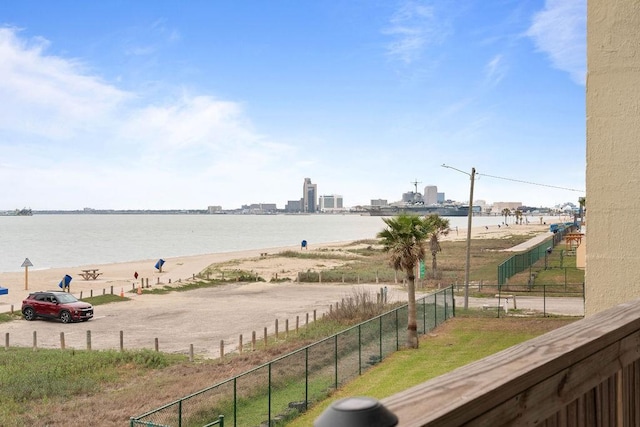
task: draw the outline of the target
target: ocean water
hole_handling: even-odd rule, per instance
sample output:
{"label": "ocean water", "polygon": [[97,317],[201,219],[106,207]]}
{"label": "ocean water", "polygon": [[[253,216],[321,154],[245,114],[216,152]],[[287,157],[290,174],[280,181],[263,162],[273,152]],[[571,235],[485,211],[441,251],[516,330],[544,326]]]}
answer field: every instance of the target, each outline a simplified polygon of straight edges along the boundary
{"label": "ocean water", "polygon": [[[26,257],[33,263],[32,270],[164,258],[296,245],[305,239],[312,248],[314,244],[373,238],[385,227],[381,217],[350,215],[98,215],[92,214],[36,215],[30,217],[0,216],[0,272],[23,271],[22,264]],[[502,217],[474,217],[473,226],[496,225],[501,223]],[[467,217],[449,217],[451,228],[466,229]]]}

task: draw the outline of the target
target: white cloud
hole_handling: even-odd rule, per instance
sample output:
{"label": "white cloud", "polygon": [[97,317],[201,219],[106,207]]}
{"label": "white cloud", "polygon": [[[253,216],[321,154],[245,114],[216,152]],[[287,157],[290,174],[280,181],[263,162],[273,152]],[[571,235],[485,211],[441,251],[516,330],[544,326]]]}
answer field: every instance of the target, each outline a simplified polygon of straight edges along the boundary
{"label": "white cloud", "polygon": [[502,80],[506,73],[506,68],[504,64],[504,60],[502,55],[496,55],[485,65],[485,79],[488,84],[492,85],[496,85]]}
{"label": "white cloud", "polygon": [[60,139],[67,138],[75,134],[88,123],[112,114],[117,105],[129,98],[130,94],[104,83],[97,77],[86,74],[83,66],[79,61],[64,59],[44,54],[49,44],[45,39],[33,39],[30,44],[19,38],[17,30],[9,28],[0,28],[0,98],[4,100],[0,105],[0,129],[50,139]]}
{"label": "white cloud", "polygon": [[393,40],[387,47],[387,54],[391,57],[400,61],[407,65],[412,63],[419,59],[429,45],[440,43],[447,33],[446,26],[436,18],[434,8],[420,1],[408,1],[403,3],[390,20],[389,26],[383,30],[383,34],[391,36]]}
{"label": "white cloud", "polygon": [[125,54],[132,56],[151,56],[159,52],[165,46],[174,44],[179,42],[182,38],[180,33],[177,29],[169,27],[166,19],[159,19],[145,26],[135,26],[130,28],[123,33],[123,37],[126,41],[124,49]]}
{"label": "white cloud", "polygon": [[586,0],[547,0],[543,10],[534,15],[533,22],[526,35],[532,38],[538,50],[547,54],[555,68],[568,72],[577,84],[586,85]]}
{"label": "white cloud", "polygon": [[240,104],[203,95],[185,93],[171,100],[160,102],[143,98],[141,94],[124,91],[87,71],[80,61],[47,54],[48,43],[40,39],[25,41],[16,29],[0,28],[0,133],[0,171],[2,210],[29,205],[35,209],[75,209],[87,206],[99,208],[203,208],[210,204],[228,203],[228,208],[258,200],[273,189],[283,189],[288,185],[277,171],[295,167],[297,152],[289,146],[272,141],[254,130]]}

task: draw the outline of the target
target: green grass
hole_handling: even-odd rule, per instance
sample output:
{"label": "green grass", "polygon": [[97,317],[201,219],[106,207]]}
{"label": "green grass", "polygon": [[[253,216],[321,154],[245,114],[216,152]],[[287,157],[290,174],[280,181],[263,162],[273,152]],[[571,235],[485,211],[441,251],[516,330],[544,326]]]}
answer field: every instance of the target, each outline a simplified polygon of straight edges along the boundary
{"label": "green grass", "polygon": [[115,302],[127,301],[131,299],[124,296],[124,298],[118,295],[112,294],[107,294],[91,297],[83,298],[82,301],[88,302],[94,306],[107,304]]}
{"label": "green grass", "polygon": [[[215,287],[230,283],[241,282],[256,281],[256,277],[255,274],[239,270],[231,272],[230,275],[228,271],[224,280],[220,279],[200,279],[195,281],[175,282],[171,285],[157,286],[158,285],[148,288],[143,288],[142,291],[144,294],[163,295],[173,292],[183,292],[200,289]],[[137,288],[128,291],[128,293],[137,293]],[[258,281],[264,281],[264,278],[258,277]]]}
{"label": "green grass", "polygon": [[323,250],[311,252],[296,251],[287,251],[283,251],[276,254],[273,256],[280,257],[290,258],[309,259],[327,259],[346,260],[350,260],[357,259],[357,257],[339,252],[333,252],[328,250],[327,249],[325,253]]}
{"label": "green grass", "polygon": [[[185,360],[184,356],[150,352],[119,352],[52,350],[39,350],[11,348],[5,351],[0,350],[0,402],[0,425],[11,425],[11,420],[24,411],[24,402],[53,403],[65,393],[67,398],[88,393],[97,393],[121,382],[134,381],[150,369]],[[508,318],[496,319],[495,313],[483,312],[463,313],[457,310],[458,317],[422,340],[420,349],[401,351],[391,356],[345,387],[292,425],[309,425],[330,402],[338,398],[353,395],[366,395],[379,398],[384,397],[530,338],[542,332],[531,326],[538,322],[567,322],[562,319],[522,319]],[[511,247],[528,239],[523,238],[472,241],[472,280],[497,281],[497,265],[510,255],[497,250]],[[388,265],[386,256],[372,240],[370,247],[363,249],[353,248],[355,260],[339,271],[374,275],[383,271],[393,276],[393,271]],[[464,263],[466,246],[464,242],[442,242],[443,251],[438,255],[438,265],[444,274],[441,283],[462,282],[464,275]],[[302,346],[311,340],[316,341],[346,328],[343,323],[319,319],[308,328],[301,328],[298,336],[290,334],[291,340],[298,340]],[[200,280],[161,287],[145,288],[144,293],[165,293],[221,285],[221,280]],[[225,280],[234,281],[248,277],[251,282],[255,280],[255,273],[238,270],[224,272]],[[117,295],[102,295],[83,299],[97,305],[126,300]],[[0,314],[0,322],[20,318],[20,313]],[[504,329],[513,322],[521,322],[517,328]],[[560,268],[549,269],[549,274],[560,274]],[[566,266],[570,259],[565,256],[563,261]],[[327,253],[326,260],[337,254]],[[449,324],[456,326],[449,331]],[[62,384],[64,378],[68,384]]]}
{"label": "green grass", "polygon": [[415,350],[402,350],[391,355],[380,363],[340,389],[329,398],[315,406],[302,416],[286,425],[294,427],[309,426],[334,400],[350,396],[368,396],[379,399],[387,397],[430,379],[532,338],[546,332],[576,320],[563,318],[498,318],[478,317],[478,311],[470,310],[466,312],[459,312],[458,316],[420,340],[420,348]]}
{"label": "green grass", "polygon": [[17,310],[12,313],[8,312],[4,313],[0,313],[0,323],[3,323],[19,319],[23,316],[19,310]]}
{"label": "green grass", "polygon": [[97,351],[51,350],[42,349],[37,351],[30,349],[11,347],[0,352],[0,402],[0,425],[13,425],[16,415],[23,413],[24,403],[36,400],[45,401],[54,401],[62,398],[66,399],[96,393],[103,388],[120,380],[131,372],[131,369],[121,369],[126,366],[136,368],[140,374],[149,370],[162,368],[176,362],[186,360],[185,356],[165,354],[148,350],[119,352],[115,351]]}
{"label": "green grass", "polygon": [[[382,250],[382,246],[374,240],[365,242],[370,246],[363,249],[355,248],[346,250],[355,254],[352,261],[345,265],[333,268],[322,270],[322,282],[341,282],[343,278],[347,282],[352,283],[357,281],[366,282],[373,282],[377,276],[380,281],[392,282],[397,278],[400,282],[405,277],[403,272],[395,273],[388,263],[388,256]],[[516,235],[501,239],[473,239],[471,246],[471,281],[480,281],[497,282],[497,265],[512,255],[501,251],[529,240],[532,236],[524,235]],[[462,241],[441,241],[442,251],[437,254],[437,262],[439,274],[436,278],[431,277],[431,257],[427,256],[426,265],[427,279],[419,281],[418,286],[425,287],[432,287],[438,284],[450,284],[464,281],[466,254],[466,242]],[[318,277],[309,275],[310,281]],[[307,256],[312,257],[311,251]],[[292,251],[295,255],[299,253]]]}

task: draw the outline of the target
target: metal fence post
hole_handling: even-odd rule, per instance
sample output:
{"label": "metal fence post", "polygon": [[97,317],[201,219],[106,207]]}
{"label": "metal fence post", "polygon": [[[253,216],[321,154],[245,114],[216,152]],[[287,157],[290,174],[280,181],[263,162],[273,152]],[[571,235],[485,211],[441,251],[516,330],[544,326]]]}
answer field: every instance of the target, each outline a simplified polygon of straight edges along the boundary
{"label": "metal fence post", "polygon": [[358,363],[359,371],[359,375],[363,374],[362,373],[362,351],[361,332],[361,324],[358,324],[358,357],[359,365]]}
{"label": "metal fence post", "polygon": [[305,411],[308,407],[309,399],[308,393],[309,381],[309,363],[308,358],[309,346],[305,347]]}
{"label": "metal fence post", "polygon": [[453,287],[451,287],[451,291],[452,305],[452,317],[455,317],[455,307],[456,309],[455,297]]}
{"label": "metal fence post", "polygon": [[271,424],[271,409],[272,387],[272,363],[269,363],[268,366],[268,422],[270,426]]}
{"label": "metal fence post", "polygon": [[234,423],[234,427],[237,427],[237,376],[233,378],[233,405]]}
{"label": "metal fence post", "polygon": [[335,379],[335,388],[337,391],[338,385],[338,334],[334,335],[334,349]]}
{"label": "metal fence post", "polygon": [[383,352],[382,347],[382,316],[379,316],[379,360],[382,360],[382,356]]}

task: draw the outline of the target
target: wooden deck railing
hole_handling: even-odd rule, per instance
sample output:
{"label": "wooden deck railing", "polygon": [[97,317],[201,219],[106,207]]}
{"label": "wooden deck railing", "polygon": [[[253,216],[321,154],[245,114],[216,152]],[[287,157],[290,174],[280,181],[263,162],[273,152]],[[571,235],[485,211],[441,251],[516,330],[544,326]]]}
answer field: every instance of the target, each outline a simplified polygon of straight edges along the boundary
{"label": "wooden deck railing", "polygon": [[473,363],[382,400],[383,404],[399,417],[399,426],[460,426],[464,425],[485,426],[640,426],[640,300],[623,304],[571,324]]}

